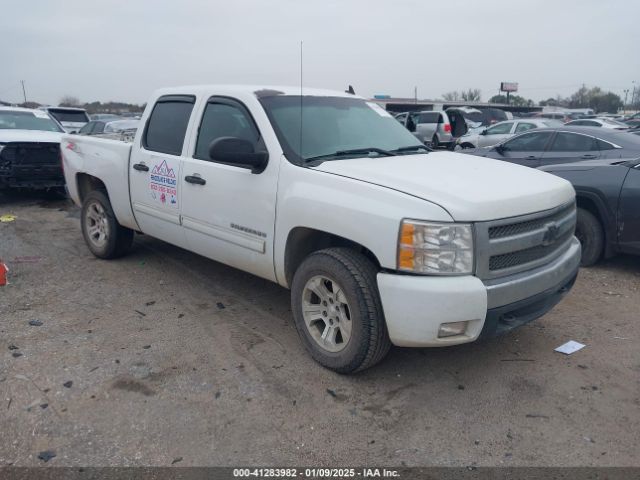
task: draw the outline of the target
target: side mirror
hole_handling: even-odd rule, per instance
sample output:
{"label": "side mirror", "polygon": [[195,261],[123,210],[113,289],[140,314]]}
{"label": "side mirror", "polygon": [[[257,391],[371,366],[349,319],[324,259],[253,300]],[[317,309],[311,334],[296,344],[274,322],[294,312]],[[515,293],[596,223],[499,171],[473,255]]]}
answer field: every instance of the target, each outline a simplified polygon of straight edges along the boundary
{"label": "side mirror", "polygon": [[268,151],[256,152],[253,143],[245,139],[234,137],[220,137],[211,143],[209,149],[209,156],[211,160],[251,168],[252,173],[257,173],[263,170],[266,165],[268,158]]}

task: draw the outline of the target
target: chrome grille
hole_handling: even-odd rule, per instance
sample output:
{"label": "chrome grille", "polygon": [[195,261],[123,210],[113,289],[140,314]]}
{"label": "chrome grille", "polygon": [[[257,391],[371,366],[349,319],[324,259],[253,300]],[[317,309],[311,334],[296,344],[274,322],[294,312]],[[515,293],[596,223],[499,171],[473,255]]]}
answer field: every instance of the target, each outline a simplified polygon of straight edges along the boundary
{"label": "chrome grille", "polygon": [[575,206],[571,204],[560,210],[556,213],[548,217],[539,218],[532,220],[504,225],[495,226],[489,228],[489,239],[506,237],[535,230],[540,228],[550,221],[557,221],[571,213]]}
{"label": "chrome grille", "polygon": [[492,279],[535,268],[551,261],[563,253],[569,246],[575,230],[576,214],[575,202],[554,209],[523,216],[488,222],[480,222],[475,225],[477,246],[476,275],[482,279]]}

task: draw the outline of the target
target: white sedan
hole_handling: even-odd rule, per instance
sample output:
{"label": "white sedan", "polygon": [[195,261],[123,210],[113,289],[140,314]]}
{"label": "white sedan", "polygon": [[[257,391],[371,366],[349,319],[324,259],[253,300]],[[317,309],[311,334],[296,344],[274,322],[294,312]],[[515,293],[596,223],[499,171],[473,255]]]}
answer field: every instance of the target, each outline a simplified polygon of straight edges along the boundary
{"label": "white sedan", "polygon": [[562,125],[562,122],[550,119],[515,119],[497,123],[485,129],[475,129],[458,139],[458,144],[461,149],[488,147],[493,146],[517,134],[530,130],[538,128],[556,127]]}

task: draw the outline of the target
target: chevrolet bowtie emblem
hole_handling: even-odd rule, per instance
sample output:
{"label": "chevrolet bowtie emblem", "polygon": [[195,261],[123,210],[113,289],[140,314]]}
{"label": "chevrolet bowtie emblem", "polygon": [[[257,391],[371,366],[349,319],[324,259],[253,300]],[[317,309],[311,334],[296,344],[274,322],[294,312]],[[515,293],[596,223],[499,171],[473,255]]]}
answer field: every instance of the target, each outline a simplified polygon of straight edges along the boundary
{"label": "chevrolet bowtie emblem", "polygon": [[555,242],[558,237],[559,229],[556,223],[550,223],[546,225],[546,231],[543,237],[542,245],[546,246],[551,244]]}

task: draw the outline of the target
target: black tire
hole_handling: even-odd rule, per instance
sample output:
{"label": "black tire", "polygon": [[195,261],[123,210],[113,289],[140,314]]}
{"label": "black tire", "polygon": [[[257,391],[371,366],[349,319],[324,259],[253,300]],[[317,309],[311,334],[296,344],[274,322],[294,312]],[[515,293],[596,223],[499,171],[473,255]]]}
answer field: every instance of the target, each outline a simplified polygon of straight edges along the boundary
{"label": "black tire", "polygon": [[[376,281],[377,270],[374,264],[362,254],[347,248],[330,248],[312,253],[306,258],[295,272],[292,284],[292,309],[296,327],[301,340],[313,358],[323,366],[339,373],[353,373],[373,366],[385,357],[391,346]],[[321,347],[312,336],[305,323],[302,311],[303,294],[308,281],[318,275],[334,279],[340,286],[349,304],[351,327],[351,336],[342,351],[331,352]]]}
{"label": "black tire", "polygon": [[439,142],[437,135],[434,134],[434,135],[431,142],[431,148],[435,150],[435,149],[439,148],[440,145]]}
{"label": "black tire", "polygon": [[[106,192],[99,190],[93,190],[84,197],[81,214],[81,226],[84,239],[89,249],[96,257],[104,259],[111,259],[120,257],[127,253],[132,244],[134,234],[133,230],[124,227],[119,224],[115,216]],[[104,223],[100,225],[104,232],[104,241],[98,241],[93,238],[89,230],[93,225],[93,221],[90,217],[89,213],[94,207],[103,209],[104,215]]]}
{"label": "black tire", "polygon": [[461,148],[464,149],[471,149],[476,147],[473,144],[469,143],[463,143],[462,145],[461,143]]}
{"label": "black tire", "polygon": [[580,242],[582,247],[581,266],[586,267],[591,266],[598,262],[602,256],[604,245],[604,234],[602,226],[598,219],[589,211],[578,207],[577,213],[576,236]]}

